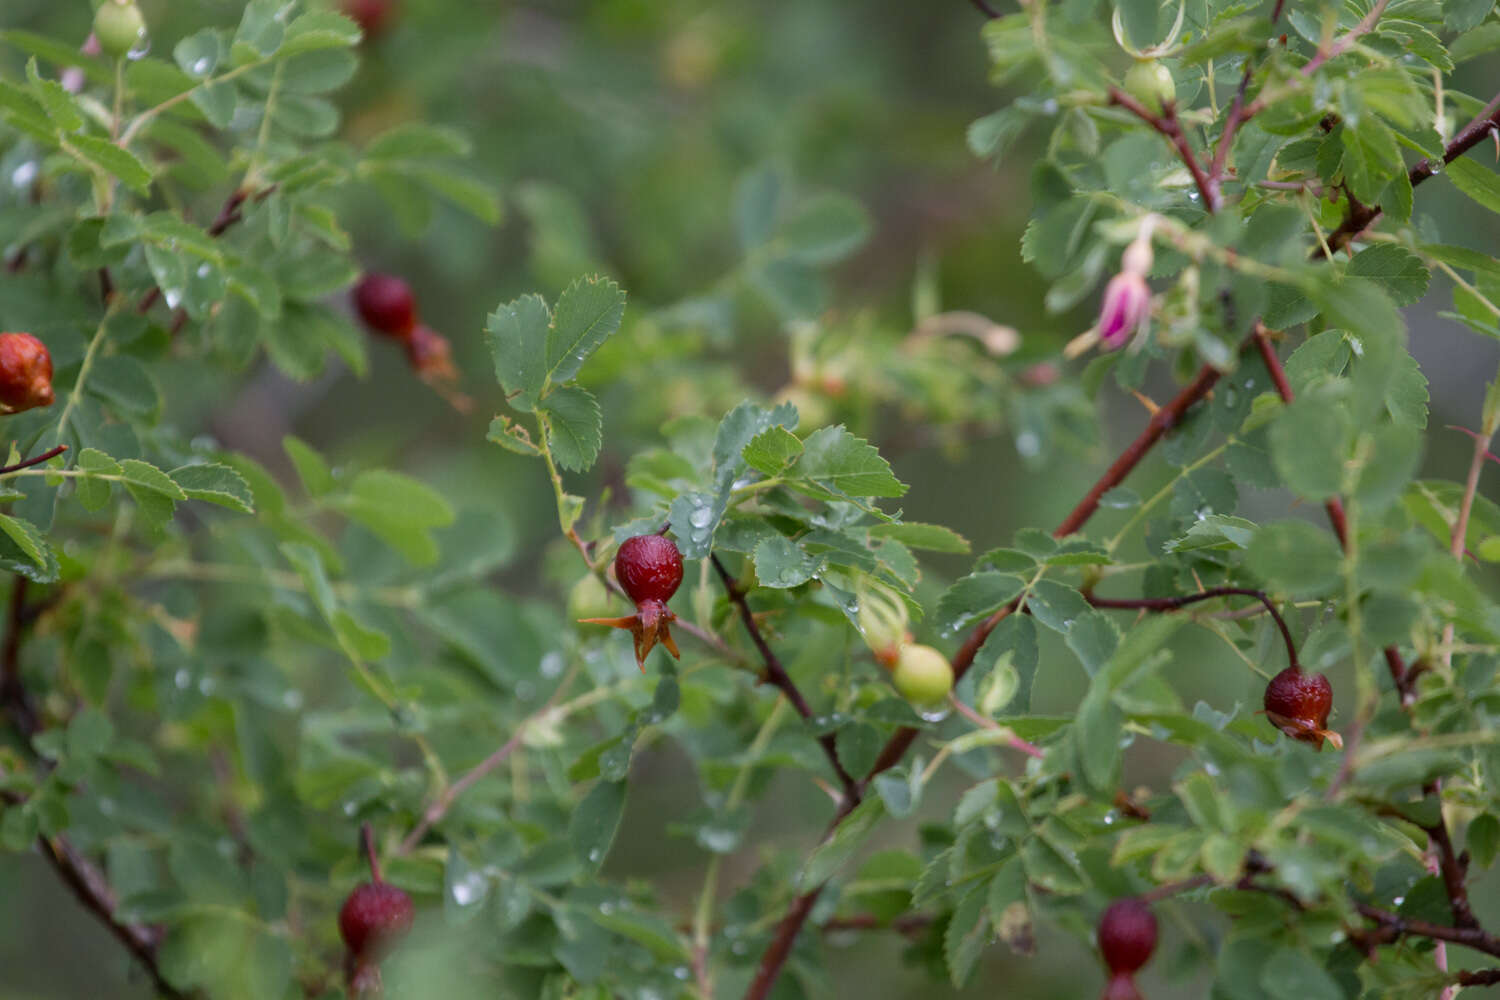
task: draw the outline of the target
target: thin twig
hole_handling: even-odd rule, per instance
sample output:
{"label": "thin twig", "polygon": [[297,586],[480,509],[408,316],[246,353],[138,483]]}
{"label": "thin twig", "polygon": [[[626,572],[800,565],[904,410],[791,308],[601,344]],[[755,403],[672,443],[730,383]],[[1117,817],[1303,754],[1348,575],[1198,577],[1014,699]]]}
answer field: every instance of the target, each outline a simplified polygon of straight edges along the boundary
{"label": "thin twig", "polygon": [[1299,666],[1295,644],[1287,624],[1266,593],[1256,589],[1226,586],[1206,589],[1198,593],[1175,597],[1126,599],[1101,598],[1090,594],[1086,597],[1091,605],[1101,608],[1138,609],[1165,611],[1176,610],[1203,601],[1219,597],[1236,596],[1255,597],[1271,616],[1281,633],[1287,652],[1289,667]]}
{"label": "thin twig", "polygon": [[1309,77],[1326,62],[1337,57],[1350,49],[1359,38],[1373,30],[1388,4],[1390,0],[1378,0],[1373,8],[1356,26],[1334,41],[1326,48],[1322,48],[1302,67],[1301,72],[1304,77]]}
{"label": "thin twig", "polygon": [[11,465],[0,467],[0,475],[11,473],[45,463],[69,450],[67,445],[58,445],[41,454],[21,461]]}
{"label": "thin twig", "polygon": [[539,709],[520,722],[509,739],[482,761],[444,789],[427,807],[418,823],[403,840],[396,851],[397,855],[406,855],[417,847],[430,829],[442,819],[459,797],[505,761],[522,741],[529,727],[553,707],[570,684],[574,674],[569,673]]}
{"label": "thin twig", "polygon": [[[710,560],[730,601],[736,606],[744,626],[765,665],[764,681],[772,684],[785,694],[789,702],[804,720],[811,720],[813,716],[810,706],[764,637],[749,605],[744,591],[730,575],[717,554],[710,554]],[[825,732],[816,737],[843,787],[845,798],[852,797],[857,805],[861,794],[859,785],[840,762],[833,733]]]}
{"label": "thin twig", "polygon": [[[992,719],[983,715],[965,703],[955,693],[950,692],[949,701],[962,716],[981,728],[991,730],[999,730],[1006,729]],[[1006,745],[1036,759],[1044,759],[1045,753],[1037,746],[1007,730]]]}
{"label": "thin twig", "polygon": [[1170,142],[1177,154],[1189,171],[1203,201],[1205,210],[1211,214],[1217,211],[1218,199],[1213,186],[1188,141],[1175,112],[1175,108],[1170,102],[1166,103],[1161,114],[1154,113],[1130,95],[1112,86],[1108,92],[1109,104],[1120,106],[1145,122]]}
{"label": "thin twig", "polygon": [[999,19],[1002,15],[985,0],[970,0],[973,5],[990,19]]}

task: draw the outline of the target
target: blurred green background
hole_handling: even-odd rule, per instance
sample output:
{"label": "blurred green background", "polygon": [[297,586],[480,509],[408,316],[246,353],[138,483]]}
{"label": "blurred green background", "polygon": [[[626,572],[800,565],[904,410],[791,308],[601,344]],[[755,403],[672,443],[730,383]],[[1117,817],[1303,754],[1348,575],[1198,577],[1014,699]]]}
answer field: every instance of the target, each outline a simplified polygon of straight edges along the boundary
{"label": "blurred green background", "polygon": [[[555,600],[566,577],[556,557],[550,491],[536,467],[483,442],[498,396],[480,331],[494,305],[534,289],[552,298],[578,273],[599,269],[623,282],[637,317],[714,290],[738,260],[730,199],[744,171],[773,162],[808,189],[838,189],[860,198],[875,219],[870,243],[835,273],[834,314],[898,333],[910,326],[918,275],[944,308],[973,310],[1023,331],[1022,357],[1047,357],[1090,322],[1091,298],[1072,316],[1047,316],[1038,279],[1018,258],[1018,238],[1028,216],[1027,169],[1039,151],[1021,142],[998,167],[975,159],[964,144],[967,124],[1006,102],[987,82],[979,13],[964,0],[585,0],[530,3],[398,0],[390,32],[364,47],[365,65],[341,98],[351,143],[407,118],[458,126],[475,140],[473,172],[502,190],[507,215],[491,229],[443,207],[419,238],[407,237],[378,199],[352,192],[343,214],[367,267],[404,274],[416,288],[426,322],[452,339],[476,412],[462,416],[412,379],[398,351],[376,343],[371,375],[360,381],[338,369],[308,384],[291,383],[267,366],[242,379],[164,385],[175,419],[285,472],[281,437],[294,432],[338,459],[386,462],[413,471],[467,506],[480,501],[514,529],[518,558],[501,584],[517,594]],[[1142,417],[1137,403],[1106,392],[1105,444],[1083,455],[1063,451],[1022,461],[1010,432],[939,450],[906,431],[896,407],[866,415],[866,427],[912,490],[901,503],[910,519],[951,524],[984,552],[1025,524],[1050,526]],[[148,995],[123,953],[35,859],[0,857],[0,999]],[[737,310],[731,336],[684,342],[683,348],[726,360],[734,376],[710,387],[666,373],[646,387],[639,372],[606,395],[606,457],[580,494],[621,483],[622,460],[665,418],[686,413],[721,414],[746,394],[768,398],[789,381],[788,339],[773,315],[751,304]],[[704,855],[662,836],[665,823],[693,807],[690,764],[661,740],[639,758],[625,825],[609,865],[614,876],[648,876],[684,912],[700,882]],[[1429,474],[1459,476],[1470,446],[1443,425],[1471,423],[1500,349],[1438,316],[1448,292],[1440,287],[1411,312],[1413,349],[1433,385]],[[967,995],[1070,999],[1094,994],[1101,979],[1082,941],[1042,926],[1037,958],[1017,959],[994,947]],[[873,932],[830,943],[837,995],[891,998],[949,995],[950,987],[902,964],[899,935]],[[755,844],[807,849],[824,825],[829,804],[803,781],[788,776],[773,792],[723,883],[743,882],[759,865]],[[1224,705],[1258,699],[1248,674],[1204,636],[1183,641],[1175,670],[1185,695]],[[2,0],[0,28],[23,27],[82,42],[92,16],[88,0]],[[232,25],[241,9],[234,0],[141,0],[159,47],[205,24]],[[1417,211],[1449,241],[1494,251],[1498,235],[1468,232],[1451,188],[1437,182],[1421,189]],[[1143,982],[1153,998],[1203,996],[1204,981],[1161,986],[1172,974],[1174,948],[1203,934],[1188,910],[1167,919],[1167,947]],[[1082,675],[1071,663],[1049,674],[1043,664],[1035,709],[1056,710],[1075,704]],[[1159,783],[1178,761],[1142,753],[1129,779]],[[1282,509],[1282,497],[1245,496],[1250,518]],[[1131,485],[1144,496],[1165,473],[1156,462]],[[0,68],[15,74],[21,57],[0,47]],[[1472,67],[1475,91],[1492,65]],[[962,563],[936,563],[939,573],[962,572]],[[889,834],[911,838],[914,821]]]}

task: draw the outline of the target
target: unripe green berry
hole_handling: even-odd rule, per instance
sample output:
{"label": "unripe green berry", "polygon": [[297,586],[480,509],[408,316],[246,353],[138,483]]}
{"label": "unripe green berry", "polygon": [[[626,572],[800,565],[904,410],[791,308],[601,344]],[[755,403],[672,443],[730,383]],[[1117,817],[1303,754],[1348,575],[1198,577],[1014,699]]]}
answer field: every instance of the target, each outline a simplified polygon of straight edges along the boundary
{"label": "unripe green berry", "polygon": [[919,644],[909,644],[902,647],[893,670],[893,682],[898,691],[909,701],[918,706],[931,706],[943,701],[952,689],[954,681],[953,670],[947,658],[935,648]]}
{"label": "unripe green berry", "polygon": [[104,53],[116,58],[123,57],[138,45],[146,36],[146,25],[141,10],[133,0],[104,0],[96,12],[93,29]]}
{"label": "unripe green berry", "polygon": [[570,590],[567,600],[567,616],[570,621],[577,621],[581,619],[606,617],[614,613],[610,605],[609,593],[605,585],[597,575],[589,573],[578,580]]}
{"label": "unripe green berry", "polygon": [[1127,92],[1145,105],[1149,111],[1160,113],[1164,105],[1175,100],[1175,85],[1171,72],[1157,60],[1142,60],[1136,62],[1127,73],[1124,79],[1124,87]]}

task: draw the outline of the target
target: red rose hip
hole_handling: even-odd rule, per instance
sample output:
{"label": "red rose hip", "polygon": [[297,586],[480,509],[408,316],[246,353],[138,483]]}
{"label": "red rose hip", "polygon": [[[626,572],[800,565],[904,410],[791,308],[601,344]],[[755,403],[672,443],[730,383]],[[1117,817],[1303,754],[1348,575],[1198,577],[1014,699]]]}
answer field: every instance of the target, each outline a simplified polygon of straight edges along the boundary
{"label": "red rose hip", "polygon": [[1326,739],[1337,748],[1342,748],[1341,737],[1326,728],[1332,704],[1331,684],[1323,674],[1307,674],[1294,664],[1281,672],[1268,683],[1264,697],[1264,710],[1271,723],[1290,737],[1320,747]]}
{"label": "red rose hip", "polygon": [[393,13],[394,0],[345,0],[342,6],[345,15],[358,24],[367,40],[372,40],[384,32]]}
{"label": "red rose hip", "polygon": [[1145,965],[1154,951],[1157,941],[1157,921],[1148,904],[1134,898],[1115,900],[1100,917],[1097,932],[1098,946],[1106,965],[1112,974],[1131,974]]}
{"label": "red rose hip", "polygon": [[403,890],[384,882],[362,883],[354,889],[346,900],[339,914],[340,933],[350,953],[358,959],[379,955],[409,930],[414,920],[414,908],[410,897]]}
{"label": "red rose hip", "polygon": [[0,334],[0,404],[10,412],[17,412],[51,405],[55,399],[52,383],[53,368],[50,353],[42,342],[29,333],[5,332]]}
{"label": "red rose hip", "polygon": [[621,546],[614,562],[616,578],[629,599],[636,604],[636,614],[617,618],[583,618],[581,622],[615,627],[632,632],[638,666],[644,671],[645,658],[658,642],[666,647],[674,658],[680,655],[670,631],[670,624],[677,619],[666,603],[676,592],[683,579],[683,560],[680,552],[672,541],[660,535],[642,535],[629,538]]}
{"label": "red rose hip", "polygon": [[639,535],[628,539],[621,545],[615,560],[615,571],[620,584],[630,599],[638,604],[646,600],[667,601],[675,594],[683,579],[683,560],[677,546],[663,535]]}
{"label": "red rose hip", "polygon": [[353,290],[353,300],[356,310],[365,324],[373,330],[400,339],[409,338],[417,324],[416,306],[413,294],[408,284],[400,278],[388,274],[369,273],[362,278]]}

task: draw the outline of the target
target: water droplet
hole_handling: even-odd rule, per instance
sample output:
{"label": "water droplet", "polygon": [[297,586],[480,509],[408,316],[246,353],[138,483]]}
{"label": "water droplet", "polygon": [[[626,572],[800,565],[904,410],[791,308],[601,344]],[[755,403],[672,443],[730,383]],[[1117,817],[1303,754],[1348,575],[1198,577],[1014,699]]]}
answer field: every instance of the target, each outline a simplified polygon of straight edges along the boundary
{"label": "water droplet", "polygon": [[714,826],[703,826],[698,830],[697,837],[698,843],[707,850],[720,854],[731,853],[738,845],[740,838],[738,831],[729,828]]}
{"label": "water droplet", "polygon": [[603,852],[601,848],[595,847],[588,852],[588,860],[592,863],[596,864],[603,860]]}
{"label": "water droplet", "polygon": [[799,582],[803,579],[803,573],[795,567],[786,567],[781,570],[779,576],[781,582],[788,584],[795,584]]}
{"label": "water droplet", "polygon": [[539,671],[542,676],[548,678],[554,678],[561,674],[564,664],[564,658],[560,652],[552,651],[543,656],[539,665]]}
{"label": "water droplet", "polygon": [[351,800],[342,804],[342,811],[347,816],[354,816],[358,808],[357,803]]}
{"label": "water droplet", "polygon": [[1405,900],[1405,896],[1398,896],[1393,898],[1392,903],[1396,906],[1400,906],[1404,904]]}
{"label": "water droplet", "polygon": [[696,528],[704,528],[709,524],[713,517],[712,511],[706,507],[699,507],[694,509],[689,516],[689,521],[692,526]]}
{"label": "water droplet", "polygon": [[462,907],[471,905],[482,898],[487,887],[487,882],[483,874],[477,871],[470,871],[454,881],[449,888],[449,893],[455,904]]}
{"label": "water droplet", "polygon": [[191,680],[191,674],[185,669],[180,669],[174,673],[173,681],[176,687],[181,690],[187,689]]}
{"label": "water droplet", "polygon": [[939,722],[947,718],[952,710],[947,702],[941,702],[918,708],[918,715],[924,720],[930,722]]}
{"label": "water droplet", "polygon": [[1105,814],[1102,820],[1106,826],[1113,825],[1117,820],[1117,816],[1116,811],[1112,810]]}
{"label": "water droplet", "polygon": [[23,189],[29,186],[38,174],[39,167],[36,161],[27,161],[22,163],[13,170],[11,177],[12,185],[18,189]]}
{"label": "water droplet", "polygon": [[169,309],[176,309],[182,301],[183,293],[181,289],[167,289],[163,291],[163,297]]}
{"label": "water droplet", "polygon": [[1199,199],[1199,193],[1195,191],[1190,191],[1187,195],[1190,201],[1197,202]]}
{"label": "water droplet", "polygon": [[1255,384],[1255,379],[1251,378],[1247,378],[1244,383],[1244,387],[1246,390],[1250,390],[1254,388]]}
{"label": "water droplet", "polygon": [[605,916],[612,914],[615,910],[615,904],[610,901],[604,901],[599,906],[599,912]]}
{"label": "water droplet", "polygon": [[143,27],[138,34],[136,43],[126,54],[127,60],[137,61],[149,54],[151,47],[151,38]]}
{"label": "water droplet", "polygon": [[197,277],[202,278],[207,278],[211,272],[211,267],[207,262],[203,263],[197,268],[196,273]]}
{"label": "water droplet", "polygon": [[294,689],[290,689],[283,693],[281,700],[284,707],[292,711],[297,711],[303,706],[304,702],[303,696],[300,691]]}
{"label": "water droplet", "polygon": [[210,696],[216,688],[216,685],[212,678],[202,678],[198,684],[198,689],[201,695],[206,696]]}
{"label": "water droplet", "polygon": [[1026,431],[1016,436],[1015,445],[1018,453],[1025,457],[1033,457],[1040,453],[1040,439],[1034,432]]}
{"label": "water droplet", "polygon": [[206,55],[194,61],[190,69],[191,73],[196,76],[203,76],[208,73],[213,63]]}
{"label": "water droplet", "polygon": [[690,970],[685,966],[678,966],[673,969],[673,976],[680,981],[686,981],[690,975]]}
{"label": "water droplet", "polygon": [[104,797],[99,800],[98,805],[100,813],[106,816],[113,816],[117,810],[117,806],[114,800],[108,797]]}

